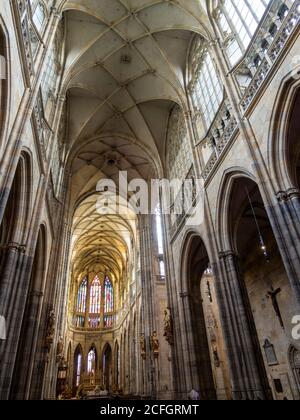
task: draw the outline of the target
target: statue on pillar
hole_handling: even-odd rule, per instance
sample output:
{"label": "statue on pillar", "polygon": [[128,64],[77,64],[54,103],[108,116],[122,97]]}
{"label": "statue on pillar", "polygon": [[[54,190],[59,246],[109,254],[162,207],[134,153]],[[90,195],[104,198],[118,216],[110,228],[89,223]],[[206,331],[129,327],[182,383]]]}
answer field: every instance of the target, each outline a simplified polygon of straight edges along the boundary
{"label": "statue on pillar", "polygon": [[220,367],[220,360],[218,350],[217,342],[214,340],[213,339],[211,343],[212,347],[212,350],[214,359],[214,363],[216,367]]}
{"label": "statue on pillar", "polygon": [[152,334],[151,339],[151,345],[153,353],[154,353],[154,357],[157,358],[159,357],[159,350],[160,348],[158,336],[156,331],[155,330]]}
{"label": "statue on pillar", "polygon": [[171,309],[167,308],[164,313],[164,336],[169,344],[172,345],[174,344],[173,328],[173,324],[170,310]]}
{"label": "statue on pillar", "polygon": [[46,336],[46,347],[48,348],[48,352],[49,351],[52,344],[53,344],[55,332],[55,321],[56,319],[54,310],[53,307],[50,311],[48,319],[47,331]]}

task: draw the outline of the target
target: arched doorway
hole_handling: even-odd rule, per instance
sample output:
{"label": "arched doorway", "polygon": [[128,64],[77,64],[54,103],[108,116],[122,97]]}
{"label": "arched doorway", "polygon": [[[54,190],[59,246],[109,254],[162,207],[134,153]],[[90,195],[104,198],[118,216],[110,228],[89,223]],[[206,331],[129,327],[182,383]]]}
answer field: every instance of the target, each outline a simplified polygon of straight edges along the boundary
{"label": "arched doorway", "polygon": [[111,389],[112,381],[112,352],[110,344],[106,344],[103,351],[102,362],[103,383],[104,389],[108,391],[112,390]]}
{"label": "arched doorway", "polygon": [[[223,371],[226,365],[223,347],[217,300],[213,288],[213,277],[210,265],[209,257],[204,243],[199,235],[195,234],[191,234],[187,240],[183,261],[184,278],[186,279],[186,283],[187,291],[182,293],[182,300],[183,310],[185,314],[185,322],[190,321],[192,334],[189,339],[189,331],[187,331],[188,348],[189,348],[188,363],[190,365],[191,387],[190,391],[194,389],[199,392],[201,400],[213,400],[217,398],[217,389],[225,391],[226,386]],[[218,397],[222,398],[220,394]]]}
{"label": "arched doorway", "polygon": [[240,283],[254,352],[253,357],[255,358],[266,398],[282,399],[291,397],[290,379],[288,374],[289,364],[287,354],[290,343],[289,328],[296,304],[272,227],[258,186],[254,180],[241,174],[231,177],[231,183],[227,217],[229,240],[229,247],[235,253],[237,262],[237,273]]}

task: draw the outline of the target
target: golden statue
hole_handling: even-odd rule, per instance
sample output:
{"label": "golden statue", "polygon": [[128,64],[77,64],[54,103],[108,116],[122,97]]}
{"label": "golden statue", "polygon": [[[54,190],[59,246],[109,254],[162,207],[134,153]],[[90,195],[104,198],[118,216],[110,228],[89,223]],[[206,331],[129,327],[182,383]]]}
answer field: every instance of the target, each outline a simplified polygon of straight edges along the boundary
{"label": "golden statue", "polygon": [[164,320],[164,336],[169,344],[172,345],[174,344],[173,329],[173,324],[170,310],[168,307],[165,311]]}

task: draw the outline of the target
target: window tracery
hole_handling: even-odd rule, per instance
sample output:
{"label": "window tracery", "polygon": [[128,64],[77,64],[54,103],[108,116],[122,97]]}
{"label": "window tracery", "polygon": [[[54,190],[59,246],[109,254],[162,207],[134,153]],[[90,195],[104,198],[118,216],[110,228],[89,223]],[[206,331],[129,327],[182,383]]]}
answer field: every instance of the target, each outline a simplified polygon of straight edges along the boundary
{"label": "window tracery", "polygon": [[184,115],[180,107],[177,104],[172,111],[170,116],[167,139],[167,153],[168,175],[170,180],[177,179],[184,180],[192,165],[192,153],[191,146],[189,142],[188,132]]}
{"label": "window tracery", "polygon": [[195,112],[202,116],[204,127],[208,130],[216,115],[224,98],[224,89],[211,54],[208,43],[200,37],[197,37],[192,46],[190,54],[190,94]]}
{"label": "window tracery", "polygon": [[80,285],[77,292],[76,314],[75,321],[75,326],[78,328],[85,328],[85,327],[93,329],[104,328],[113,328],[115,317],[114,292],[114,288],[112,282],[107,275],[102,282],[97,274],[90,284],[87,278],[85,278]]}

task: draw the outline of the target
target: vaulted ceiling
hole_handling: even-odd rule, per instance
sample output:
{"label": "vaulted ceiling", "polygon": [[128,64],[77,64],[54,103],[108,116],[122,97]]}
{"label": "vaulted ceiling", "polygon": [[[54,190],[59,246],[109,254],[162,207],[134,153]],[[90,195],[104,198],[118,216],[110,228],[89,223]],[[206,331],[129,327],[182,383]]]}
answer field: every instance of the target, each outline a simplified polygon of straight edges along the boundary
{"label": "vaulted ceiling", "polygon": [[[209,23],[205,10],[205,0],[66,0],[63,7],[66,34],[65,51],[65,66],[63,78],[63,90],[67,95],[67,106],[68,160],[72,173],[71,201],[74,205],[80,198],[91,194],[100,178],[111,178],[117,180],[119,170],[128,170],[128,179],[137,178],[147,179],[162,176],[165,161],[166,133],[170,112],[175,104],[179,104],[184,110],[188,109],[185,88],[185,79],[187,56],[191,40],[197,34],[207,38]],[[99,247],[99,241],[94,248]]]}
{"label": "vaulted ceiling", "polygon": [[185,77],[187,54],[192,36],[197,33],[207,37],[208,20],[199,0],[74,0],[65,2],[64,7],[67,31],[64,82],[64,89],[68,92],[69,106],[68,137],[71,150],[76,154],[80,146],[104,133],[113,134],[116,140],[122,141],[123,137],[136,140],[140,146],[145,147],[149,154],[155,157],[158,165],[164,162],[165,150],[166,126],[170,108],[176,103],[187,109],[185,89]]}

